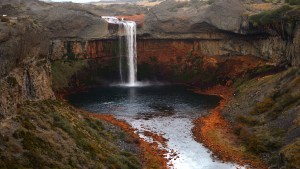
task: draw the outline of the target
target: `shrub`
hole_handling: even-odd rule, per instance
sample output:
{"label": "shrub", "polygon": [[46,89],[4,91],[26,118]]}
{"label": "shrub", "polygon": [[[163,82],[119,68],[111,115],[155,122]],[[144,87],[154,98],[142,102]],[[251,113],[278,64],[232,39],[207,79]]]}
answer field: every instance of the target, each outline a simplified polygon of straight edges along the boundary
{"label": "shrub", "polygon": [[8,78],[7,76],[7,82],[11,87],[15,87],[18,83],[15,77],[13,77],[9,76]]}
{"label": "shrub", "polygon": [[248,116],[238,115],[236,118],[237,121],[243,124],[249,125],[250,126],[254,126],[260,124],[260,122],[256,119],[254,117]]}
{"label": "shrub", "polygon": [[289,94],[279,99],[278,100],[274,106],[273,111],[270,111],[267,115],[268,118],[272,119],[272,120],[277,118],[282,112],[290,106],[298,101],[299,101],[300,97],[300,95],[291,95]]}
{"label": "shrub", "polygon": [[285,158],[287,162],[288,168],[298,168],[300,165],[300,139],[297,139],[296,141],[290,144],[289,144],[283,148],[282,153],[283,153]]}
{"label": "shrub", "polygon": [[261,114],[271,109],[274,104],[274,101],[270,98],[265,98],[262,102],[258,102],[255,107],[250,113],[252,115],[256,115]]}
{"label": "shrub", "polygon": [[[5,151],[0,152],[3,157],[0,158],[0,168],[69,168],[71,165],[73,169],[79,166],[86,167],[93,165],[94,168],[140,168],[140,164],[137,155],[137,151],[125,147],[125,151],[119,147],[121,140],[125,144],[131,144],[128,140],[128,135],[118,128],[110,124],[98,119],[91,118],[60,101],[48,100],[34,102],[27,102],[20,107],[20,115],[15,117],[15,122],[20,124],[14,133],[12,133],[14,139],[23,147],[20,154],[16,157],[10,154],[10,152],[2,153]],[[8,137],[0,137],[0,142],[12,147],[16,144],[9,145],[5,141],[11,142]],[[61,142],[54,142],[56,141],[48,138],[54,135],[56,137],[60,137],[65,140]],[[66,144],[71,143],[71,146],[66,149],[71,151],[65,151],[64,146]],[[107,162],[109,157],[114,157],[111,163]],[[49,127],[41,129],[42,123]]]}
{"label": "shrub", "polygon": [[271,71],[276,71],[276,67],[271,65],[266,65],[259,67],[252,72],[250,72],[251,76],[255,77],[256,76],[263,75],[269,73],[273,72]]}
{"label": "shrub", "polygon": [[285,3],[287,3],[291,5],[300,5],[300,0],[285,0]]}
{"label": "shrub", "polygon": [[60,60],[58,61],[54,61],[51,63],[52,73],[53,88],[57,91],[64,88],[69,87],[69,83],[71,79],[71,77],[75,75],[77,72],[81,70],[87,66],[87,61],[83,60]]}
{"label": "shrub", "polygon": [[237,130],[239,130],[238,133],[239,137],[243,140],[243,142],[248,150],[255,153],[269,153],[279,148],[282,144],[282,140],[278,137],[273,137],[272,133],[268,132],[269,131],[259,132],[260,133],[259,135],[256,133],[250,131],[250,130],[243,126],[242,126]]}
{"label": "shrub", "polygon": [[293,9],[291,6],[286,5],[274,10],[271,10],[267,11],[254,15],[250,16],[250,21],[254,26],[263,25],[269,24],[275,22],[280,21],[280,19],[284,19],[283,18],[287,12]]}

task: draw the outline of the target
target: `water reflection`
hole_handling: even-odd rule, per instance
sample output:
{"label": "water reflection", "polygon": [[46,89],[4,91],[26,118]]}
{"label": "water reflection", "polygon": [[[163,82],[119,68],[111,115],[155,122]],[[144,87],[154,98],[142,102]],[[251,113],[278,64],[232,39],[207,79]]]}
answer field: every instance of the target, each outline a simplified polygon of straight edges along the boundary
{"label": "water reflection", "polygon": [[136,89],[138,88],[130,87],[129,89],[129,93],[128,97],[129,95],[128,101],[129,99],[129,103],[131,103],[135,102],[136,96]]}
{"label": "water reflection", "polygon": [[191,130],[193,126],[193,118],[207,114],[209,108],[216,106],[219,102],[219,98],[212,96],[206,96],[193,93],[182,86],[165,86],[133,87],[115,87],[104,87],[91,89],[87,92],[78,93],[70,96],[69,101],[76,106],[97,113],[109,113],[114,115],[118,118],[126,121],[139,131],[141,137],[150,140],[148,137],[142,134],[146,131],[150,131],[162,135],[170,141],[167,142],[168,150],[167,157],[171,157],[170,152],[175,151],[178,155],[178,159],[173,159],[170,161],[174,164],[173,168],[184,169],[219,168],[226,169],[237,168],[233,165],[219,162],[212,159],[211,155],[206,148],[194,140]]}

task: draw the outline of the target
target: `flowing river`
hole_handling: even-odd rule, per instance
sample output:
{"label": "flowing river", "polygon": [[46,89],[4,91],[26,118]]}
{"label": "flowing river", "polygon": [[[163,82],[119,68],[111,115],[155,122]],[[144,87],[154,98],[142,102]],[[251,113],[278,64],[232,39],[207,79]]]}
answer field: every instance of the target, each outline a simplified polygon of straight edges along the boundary
{"label": "flowing river", "polygon": [[210,109],[218,104],[219,98],[214,96],[200,95],[194,93],[183,86],[177,85],[158,85],[154,86],[132,87],[113,86],[92,88],[86,91],[71,95],[68,99],[70,103],[78,107],[94,113],[112,114],[117,118],[125,121],[135,128],[141,137],[150,142],[154,141],[143,133],[149,131],[161,135],[168,140],[166,147],[161,147],[169,150],[165,157],[171,159],[169,163],[173,166],[170,168],[181,169],[229,169],[239,167],[233,164],[221,162],[213,158],[209,150],[194,140],[191,130],[193,126],[193,119],[207,114]]}

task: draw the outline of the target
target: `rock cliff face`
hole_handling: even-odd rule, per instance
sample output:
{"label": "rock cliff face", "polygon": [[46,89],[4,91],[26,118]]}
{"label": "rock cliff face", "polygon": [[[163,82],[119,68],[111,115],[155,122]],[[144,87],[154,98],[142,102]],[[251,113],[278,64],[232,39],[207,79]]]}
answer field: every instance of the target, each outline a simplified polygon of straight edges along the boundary
{"label": "rock cliff face", "polygon": [[[27,100],[38,100],[54,98],[54,94],[51,88],[51,70],[50,63],[48,59],[49,39],[43,32],[41,28],[34,24],[32,18],[28,17],[23,17],[17,18],[11,17],[5,22],[1,22],[1,29],[5,30],[5,34],[0,37],[1,40],[0,47],[0,88],[1,93],[0,98],[0,116],[3,117],[9,112],[15,112],[19,104],[21,104]],[[9,11],[13,12],[15,8],[7,6],[4,8],[13,8]]]}
{"label": "rock cliff face", "polygon": [[292,63],[291,64],[295,66],[299,66],[300,64],[300,54],[299,56],[300,50],[300,22],[298,22],[296,28],[297,31],[295,31],[293,40],[292,41],[292,42],[287,44],[287,47],[288,45],[286,52],[287,50],[287,56],[288,60]]}
{"label": "rock cliff face", "polygon": [[164,2],[157,6],[151,9],[145,19],[146,24],[144,25],[146,26],[145,30],[156,34],[160,32],[161,33],[190,33],[207,32],[211,31],[220,30],[238,33],[240,32],[242,17],[243,13],[247,11],[239,0],[219,0],[212,3],[208,3],[207,1],[201,1],[181,2],[175,3],[169,0]]}
{"label": "rock cliff face", "polygon": [[[110,5],[111,11],[100,6],[86,5],[79,5],[67,3],[63,4],[56,3],[50,4],[35,0],[23,1],[6,1],[1,1],[1,15],[8,15],[8,17],[2,17],[0,24],[0,52],[0,73],[2,86],[8,86],[7,79],[17,82],[22,88],[18,98],[9,96],[10,91],[3,87],[2,104],[6,113],[10,104],[8,100],[29,100],[49,98],[53,97],[51,90],[51,71],[49,67],[49,61],[70,59],[98,59],[82,67],[86,71],[95,71],[96,67],[102,66],[100,75],[106,74],[103,67],[117,68],[118,42],[116,31],[110,31],[110,26],[99,16],[106,15],[115,15],[121,17],[135,19],[139,22],[138,37],[138,60],[140,68],[154,61],[170,67],[170,63],[181,58],[185,60],[188,55],[200,56],[208,58],[212,57],[226,59],[236,56],[251,56],[259,58],[276,65],[283,63],[296,66],[300,65],[299,52],[299,22],[295,23],[293,38],[288,40],[278,34],[267,34],[271,31],[261,31],[248,35],[246,29],[249,29],[249,23],[244,13],[248,11],[243,1],[218,0],[213,3],[205,2],[175,3],[171,1],[167,1],[150,9],[128,5],[122,6]],[[117,69],[113,74],[117,77]],[[44,75],[36,75],[40,71]],[[103,64],[111,64],[115,66],[109,65],[103,66]],[[18,76],[16,72],[22,72]],[[13,88],[9,90],[17,90]]]}
{"label": "rock cliff face", "polygon": [[4,117],[9,112],[16,112],[19,105],[26,101],[34,101],[54,98],[54,94],[51,88],[52,81],[51,80],[51,68],[48,60],[39,60],[32,63],[24,67],[20,68],[16,68],[9,73],[6,77],[0,80],[0,90],[1,94],[0,99],[0,107],[1,117]]}
{"label": "rock cliff face", "polygon": [[[178,56],[186,56],[190,53],[207,56],[254,56],[276,64],[287,63],[294,65],[298,65],[299,60],[298,55],[300,52],[298,45],[300,31],[298,27],[292,42],[288,42],[277,36],[257,35],[245,36],[247,35],[238,35],[219,33],[199,34],[197,38],[189,39],[179,39],[167,37],[165,38],[146,38],[140,37],[138,40],[137,52],[139,62],[145,60],[150,57],[155,57],[160,61],[168,61],[177,57]],[[76,41],[66,41],[56,40],[52,41],[51,55],[53,60],[65,58],[87,59],[90,58],[118,57],[118,39],[105,40],[99,39],[98,40]]]}
{"label": "rock cliff face", "polygon": [[[133,19],[139,21],[138,34],[138,78],[145,80],[164,80],[172,82],[179,82],[190,83],[206,87],[216,84],[221,84],[230,86],[237,77],[248,78],[266,73],[275,66],[284,67],[292,66],[300,67],[300,36],[299,9],[292,9],[290,17],[277,20],[278,12],[271,16],[272,20],[267,19],[267,24],[255,24],[249,21],[248,13],[254,12],[249,9],[253,2],[261,4],[261,0],[226,0],[181,2],[167,1],[150,9],[131,5],[118,6],[114,5],[106,7],[65,3],[46,3],[35,0],[1,0],[0,5],[0,120],[2,129],[11,121],[18,124],[13,118],[26,101],[35,101],[55,98],[53,90],[60,91],[66,88],[109,83],[119,78],[119,59],[118,54],[119,48],[116,27],[105,22],[100,16],[109,15]],[[236,123],[235,116],[242,112],[250,112],[242,115],[252,115],[250,110],[259,108],[257,102],[266,103],[268,107],[262,112],[261,116],[275,115],[268,108],[276,109],[276,113],[286,107],[286,114],[292,114],[296,119],[296,113],[299,108],[299,91],[295,97],[293,91],[299,89],[299,71],[292,71],[279,78],[265,82],[271,85],[256,84],[251,90],[244,86],[248,82],[242,83],[237,98],[233,102],[242,100],[246,95],[249,100],[259,88],[259,100],[252,100],[236,107],[225,109],[233,115],[227,118]],[[285,150],[281,150],[289,160],[293,160],[293,148],[288,145],[300,133],[291,129],[284,141]],[[276,114],[268,124],[274,125],[278,122],[277,115],[285,121],[284,114]],[[246,119],[246,126],[240,129],[250,130],[253,126],[252,119]],[[42,103],[38,110],[44,110],[44,104],[60,104],[56,102]],[[289,95],[285,95],[285,87],[290,87]],[[265,127],[261,131],[269,131],[273,127]],[[294,119],[289,118],[285,124],[290,124]],[[24,128],[28,127],[28,120],[24,119],[25,124]],[[269,89],[272,84],[277,91]],[[1,132],[0,137],[0,145],[3,139]],[[251,144],[261,143],[255,140]],[[278,133],[273,133],[276,140]],[[290,83],[295,86],[284,86]],[[9,132],[12,138],[12,128]],[[268,105],[271,97],[272,104]],[[287,129],[285,125],[280,129]],[[255,135],[263,132],[254,132]],[[254,138],[250,135],[248,139]],[[52,109],[48,112],[53,113]]]}

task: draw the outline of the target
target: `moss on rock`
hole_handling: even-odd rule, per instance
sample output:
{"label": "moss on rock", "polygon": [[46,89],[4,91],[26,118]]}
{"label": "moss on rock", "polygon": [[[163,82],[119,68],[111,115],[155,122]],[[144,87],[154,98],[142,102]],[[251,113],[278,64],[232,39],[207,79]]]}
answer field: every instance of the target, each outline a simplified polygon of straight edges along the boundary
{"label": "moss on rock", "polygon": [[128,168],[132,169],[141,167],[138,156],[138,149],[129,147],[135,147],[134,143],[129,141],[130,136],[119,128],[100,120],[90,117],[86,114],[75,109],[66,104],[59,101],[49,100],[35,102],[29,102],[21,106],[19,111],[13,122],[9,125],[15,129],[9,130],[1,130],[0,136],[7,136],[5,137],[0,137],[0,146],[2,151],[0,151],[0,168],[90,168]]}

